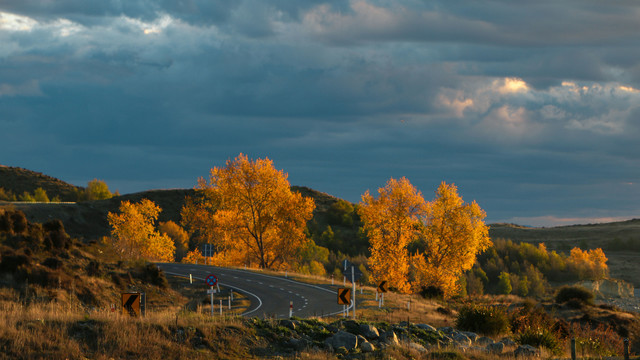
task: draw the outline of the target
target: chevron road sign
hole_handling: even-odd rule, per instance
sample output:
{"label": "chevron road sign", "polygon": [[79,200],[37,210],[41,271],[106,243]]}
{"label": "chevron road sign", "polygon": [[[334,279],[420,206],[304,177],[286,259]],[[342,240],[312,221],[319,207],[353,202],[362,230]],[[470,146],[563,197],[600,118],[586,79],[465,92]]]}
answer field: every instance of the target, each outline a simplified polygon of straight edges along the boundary
{"label": "chevron road sign", "polygon": [[386,280],[382,280],[378,285],[377,289],[379,293],[385,293],[388,291],[388,287],[387,282]]}
{"label": "chevron road sign", "polygon": [[337,292],[338,304],[343,305],[350,305],[351,303],[351,289],[349,288],[339,288]]}
{"label": "chevron road sign", "polygon": [[123,314],[128,314],[133,317],[140,316],[140,312],[141,306],[140,308],[141,293],[122,293],[122,302]]}

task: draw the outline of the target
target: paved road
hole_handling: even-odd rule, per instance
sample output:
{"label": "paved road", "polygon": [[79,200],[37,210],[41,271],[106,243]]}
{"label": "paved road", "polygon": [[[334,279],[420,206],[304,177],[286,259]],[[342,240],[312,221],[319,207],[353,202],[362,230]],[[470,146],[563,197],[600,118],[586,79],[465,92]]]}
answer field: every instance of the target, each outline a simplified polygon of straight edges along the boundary
{"label": "paved road", "polygon": [[212,274],[216,275],[220,286],[230,288],[247,296],[251,302],[249,309],[241,315],[247,316],[288,318],[290,301],[293,301],[293,316],[303,317],[316,316],[325,316],[342,312],[342,306],[337,304],[336,289],[329,286],[306,284],[282,277],[263,274],[242,270],[200,265],[168,263],[160,263],[159,266],[168,274],[179,275],[188,277],[190,273],[198,282],[202,283],[203,293],[207,288],[203,281],[207,275]]}

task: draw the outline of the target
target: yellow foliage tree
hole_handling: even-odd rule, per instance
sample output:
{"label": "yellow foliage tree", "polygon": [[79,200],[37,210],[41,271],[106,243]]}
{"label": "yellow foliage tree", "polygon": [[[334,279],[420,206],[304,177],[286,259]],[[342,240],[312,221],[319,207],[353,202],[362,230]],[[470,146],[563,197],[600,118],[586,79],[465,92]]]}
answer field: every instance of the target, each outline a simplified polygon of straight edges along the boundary
{"label": "yellow foliage tree", "polygon": [[404,177],[399,180],[391,178],[384,187],[378,190],[379,197],[375,198],[367,191],[362,197],[358,212],[362,220],[370,242],[371,256],[368,261],[373,277],[376,281],[386,280],[394,288],[401,292],[408,292],[410,288],[408,281],[409,263],[407,245],[417,234],[416,229],[419,222],[419,217],[424,215],[427,206],[421,193]]}
{"label": "yellow foliage tree", "polygon": [[112,235],[113,245],[118,252],[125,257],[131,259],[144,258],[148,260],[159,261],[173,261],[174,257],[175,247],[173,241],[167,236],[155,230],[155,223],[161,210],[155,203],[147,199],[143,199],[138,203],[132,203],[128,201],[122,201],[119,208],[119,213],[108,213],[108,221],[112,228]]}
{"label": "yellow foliage tree", "polygon": [[599,280],[607,277],[608,275],[607,257],[601,248],[593,249],[586,251],[576,247],[575,247],[570,251],[570,255],[568,261],[571,267],[573,267],[580,279],[586,279]]}
{"label": "yellow foliage tree", "polygon": [[256,262],[260,268],[289,268],[298,250],[306,244],[307,240],[304,230],[315,206],[313,200],[291,191],[286,172],[275,170],[270,158],[251,160],[245,155],[241,154],[233,160],[228,160],[225,167],[214,167],[211,171],[209,183],[200,178],[199,185],[200,198],[192,202],[190,207],[183,209],[183,217],[186,213],[191,232],[197,232],[214,244],[218,252],[216,259],[222,263],[240,265],[247,262]]}
{"label": "yellow foliage tree", "polygon": [[184,263],[199,264],[197,263],[203,264],[205,263],[205,259],[204,257],[198,249],[194,249],[196,250],[189,251],[181,260],[182,263]]}
{"label": "yellow foliage tree", "polygon": [[455,185],[442,182],[437,190],[435,199],[429,203],[427,216],[422,219],[422,225],[421,247],[425,249],[424,253],[417,253],[412,256],[412,261],[418,275],[418,284],[425,286],[436,286],[443,290],[446,297],[456,294],[458,290],[457,282],[463,272],[472,268],[478,253],[492,245],[488,235],[488,228],[484,223],[485,213],[475,201],[471,203],[465,203],[459,195]]}
{"label": "yellow foliage tree", "polygon": [[182,258],[186,255],[188,251],[189,241],[189,236],[185,230],[173,221],[169,221],[165,222],[160,222],[158,228],[159,232],[168,236],[173,241],[175,248],[175,261],[180,262]]}

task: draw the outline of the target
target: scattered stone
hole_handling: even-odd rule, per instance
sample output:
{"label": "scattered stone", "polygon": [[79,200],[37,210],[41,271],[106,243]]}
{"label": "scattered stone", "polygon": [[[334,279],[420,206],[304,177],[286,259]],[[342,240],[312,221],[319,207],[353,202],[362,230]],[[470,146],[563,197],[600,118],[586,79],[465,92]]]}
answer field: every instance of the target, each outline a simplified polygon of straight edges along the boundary
{"label": "scattered stone", "polygon": [[287,342],[290,347],[298,351],[301,351],[307,349],[312,343],[309,341],[305,339],[299,338],[301,339],[291,338]]}
{"label": "scattered stone", "polygon": [[504,344],[500,342],[496,343],[491,343],[486,346],[486,348],[487,352],[496,354],[500,354],[503,352],[504,348]]}
{"label": "scattered stone", "polygon": [[536,356],[539,354],[539,350],[536,348],[532,346],[528,345],[520,345],[514,352],[515,357],[522,357],[520,356],[529,357]]}
{"label": "scattered stone", "polygon": [[505,344],[503,345],[507,346],[514,346],[517,344],[513,340],[507,337],[503,338],[498,342]]}
{"label": "scattered stone", "polygon": [[427,349],[423,346],[420,344],[414,342],[410,342],[409,344],[409,348],[410,348],[417,351],[422,353],[427,352]]}
{"label": "scattered stone", "polygon": [[286,320],[280,320],[280,325],[288,328],[292,330],[295,330],[297,325],[299,325],[298,321],[292,320],[288,320],[284,319]]}
{"label": "scattered stone", "polygon": [[379,338],[379,333],[378,329],[374,326],[369,324],[361,324],[360,327],[360,332],[365,338],[374,340],[378,338]]}
{"label": "scattered stone", "polygon": [[473,332],[469,332],[463,331],[461,333],[468,337],[472,342],[475,342],[478,337],[478,335],[477,334]]}
{"label": "scattered stone", "polygon": [[356,335],[343,331],[338,331],[337,333],[330,337],[325,340],[325,344],[330,345],[333,349],[337,349],[343,347],[349,350],[357,347],[358,343],[358,339]]}
{"label": "scattered stone", "polygon": [[360,344],[366,342],[367,340],[364,336],[360,335],[357,335],[357,340],[358,344]]}
{"label": "scattered stone", "polygon": [[389,345],[399,345],[398,337],[397,336],[394,331],[390,330],[381,335],[380,338],[381,342],[382,342]]}
{"label": "scattered stone", "polygon": [[445,345],[449,345],[453,343],[454,342],[452,338],[446,335],[443,335],[441,339],[441,342]]}
{"label": "scattered stone", "polygon": [[491,338],[482,336],[476,339],[475,342],[477,345],[484,346],[491,344],[495,343],[494,342]]}
{"label": "scattered stone", "polygon": [[375,349],[374,345],[367,341],[364,341],[360,346],[361,351],[364,353],[372,352],[376,350]]}
{"label": "scattered stone", "polygon": [[470,347],[472,343],[471,339],[464,334],[462,333],[454,333],[453,338],[454,342],[460,346],[466,347]]}
{"label": "scattered stone", "polygon": [[454,328],[450,327],[440,327],[442,328],[438,328],[437,330],[445,334],[450,335],[451,335],[457,332]]}
{"label": "scattered stone", "polygon": [[426,324],[416,324],[415,326],[426,331],[436,332],[437,330],[437,329],[430,325]]}

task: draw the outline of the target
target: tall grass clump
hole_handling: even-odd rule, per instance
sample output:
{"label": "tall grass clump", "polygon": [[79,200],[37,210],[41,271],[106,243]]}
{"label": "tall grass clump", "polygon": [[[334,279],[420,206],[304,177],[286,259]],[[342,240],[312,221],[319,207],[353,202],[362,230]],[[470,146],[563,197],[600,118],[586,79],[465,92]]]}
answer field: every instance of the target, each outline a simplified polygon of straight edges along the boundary
{"label": "tall grass clump", "polygon": [[478,306],[472,305],[466,305],[459,312],[456,321],[456,327],[461,330],[476,332],[488,336],[494,336],[505,333],[509,331],[509,319],[504,309],[497,307]]}
{"label": "tall grass clump", "polygon": [[524,303],[522,307],[511,313],[510,318],[511,329],[514,334],[514,340],[521,345],[529,345],[538,348],[544,348],[554,355],[558,355],[562,354],[565,344],[565,340],[568,333],[568,325],[562,321],[558,321],[544,311],[542,307],[537,306],[534,302],[529,301]]}
{"label": "tall grass clump", "polygon": [[594,328],[587,324],[583,324],[573,323],[570,328],[571,336],[576,339],[576,351],[582,357],[589,356],[606,357],[619,355],[623,353],[623,338],[619,335],[609,326],[601,324]]}

